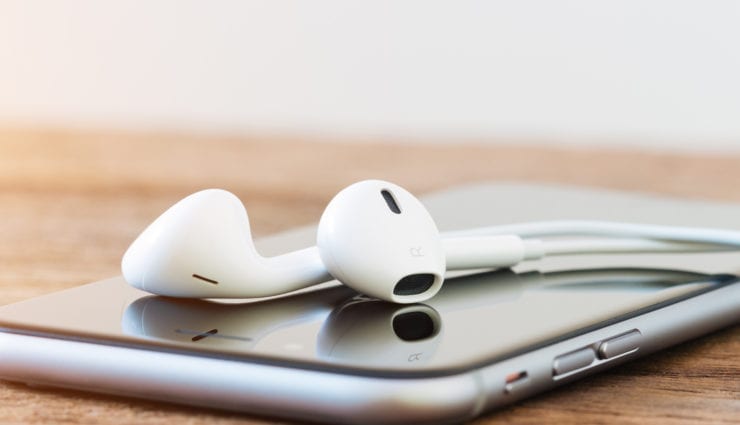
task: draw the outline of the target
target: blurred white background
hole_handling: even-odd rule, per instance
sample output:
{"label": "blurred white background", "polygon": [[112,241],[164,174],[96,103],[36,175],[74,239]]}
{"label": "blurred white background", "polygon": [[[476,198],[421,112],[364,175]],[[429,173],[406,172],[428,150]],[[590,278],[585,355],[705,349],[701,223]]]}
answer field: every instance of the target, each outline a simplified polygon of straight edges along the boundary
{"label": "blurred white background", "polygon": [[587,0],[462,1],[396,0],[348,1],[344,0],[138,1],[69,1],[0,0],[0,125],[235,133],[389,138],[422,141],[516,141],[538,143],[633,145],[655,149],[740,151],[740,3],[733,1],[636,0],[607,2]]}

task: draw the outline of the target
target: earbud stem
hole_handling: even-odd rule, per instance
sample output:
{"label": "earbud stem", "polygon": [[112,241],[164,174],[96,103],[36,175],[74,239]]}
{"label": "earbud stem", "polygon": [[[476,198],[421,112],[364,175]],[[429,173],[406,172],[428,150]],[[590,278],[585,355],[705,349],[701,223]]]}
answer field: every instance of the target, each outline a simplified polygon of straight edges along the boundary
{"label": "earbud stem", "polygon": [[501,268],[513,266],[524,260],[541,258],[544,253],[535,245],[531,246],[516,235],[501,235],[497,236],[465,237],[443,237],[442,242],[446,258],[446,270],[458,270],[482,268]]}
{"label": "earbud stem", "polygon": [[319,255],[318,248],[314,246],[273,257],[269,257],[264,259],[267,265],[264,269],[266,273],[270,272],[271,288],[275,294],[284,293],[329,281],[334,279],[327,271]]}

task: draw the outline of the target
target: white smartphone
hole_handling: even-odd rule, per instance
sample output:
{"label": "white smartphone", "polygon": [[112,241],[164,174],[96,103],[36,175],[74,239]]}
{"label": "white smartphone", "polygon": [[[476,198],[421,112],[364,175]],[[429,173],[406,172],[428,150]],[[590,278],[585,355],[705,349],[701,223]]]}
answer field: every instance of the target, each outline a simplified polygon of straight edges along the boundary
{"label": "white smartphone", "polygon": [[[133,289],[119,276],[0,308],[0,376],[4,379],[298,419],[342,423],[457,423],[554,387],[740,321],[740,285],[737,274],[740,257],[735,253],[567,257],[522,264],[513,270],[473,271],[449,277],[440,293],[424,304],[397,305],[364,297],[334,282],[283,296],[248,301],[186,300],[154,296]],[[465,187],[429,196],[423,200],[443,230],[544,219],[601,219],[735,228],[740,206],[664,199],[631,194],[541,185],[498,184]],[[305,228],[261,240],[257,246],[265,256],[310,245],[316,229]]]}

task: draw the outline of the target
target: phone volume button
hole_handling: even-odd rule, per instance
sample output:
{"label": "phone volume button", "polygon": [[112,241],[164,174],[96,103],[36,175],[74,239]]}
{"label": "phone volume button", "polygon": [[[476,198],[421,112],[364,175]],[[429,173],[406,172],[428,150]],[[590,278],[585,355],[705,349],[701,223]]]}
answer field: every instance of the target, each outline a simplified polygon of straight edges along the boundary
{"label": "phone volume button", "polygon": [[636,329],[630,331],[601,342],[598,349],[598,354],[600,359],[610,359],[635,350],[638,349],[642,336],[641,332]]}
{"label": "phone volume button", "polygon": [[554,359],[552,368],[554,376],[562,375],[588,366],[596,360],[596,354],[592,348],[588,347],[558,356]]}

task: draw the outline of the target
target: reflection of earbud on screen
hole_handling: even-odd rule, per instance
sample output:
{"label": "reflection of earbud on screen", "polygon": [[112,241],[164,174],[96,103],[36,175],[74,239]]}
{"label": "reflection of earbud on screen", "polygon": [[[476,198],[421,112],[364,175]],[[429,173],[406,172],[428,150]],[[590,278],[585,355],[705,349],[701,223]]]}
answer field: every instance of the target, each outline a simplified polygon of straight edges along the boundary
{"label": "reflection of earbud on screen", "polygon": [[423,304],[400,305],[379,300],[356,297],[333,311],[325,321],[319,333],[317,343],[317,353],[321,358],[347,361],[358,364],[378,366],[421,365],[427,362],[433,355],[440,340],[442,321],[436,310]]}
{"label": "reflection of earbud on screen", "polygon": [[230,347],[244,349],[253,346],[266,335],[277,329],[323,317],[339,302],[357,294],[348,288],[339,286],[333,288],[269,300],[246,303],[225,303],[209,301],[176,299],[156,296],[151,296],[138,299],[127,307],[122,318],[122,329],[125,334],[182,342],[194,342],[212,347]]}
{"label": "reflection of earbud on screen", "polygon": [[[578,297],[601,290],[629,293],[646,290],[681,289],[687,283],[704,281],[708,275],[668,270],[630,269],[596,269],[548,273],[530,272],[517,274],[508,269],[450,279],[438,295],[424,304],[397,304],[364,297],[345,287],[340,286],[262,301],[235,304],[209,301],[173,299],[155,296],[138,299],[125,310],[122,320],[123,331],[127,334],[227,350],[244,351],[253,349],[261,339],[268,346],[268,335],[283,336],[286,342],[310,343],[313,333],[296,342],[294,333],[281,334],[280,329],[306,324],[312,333],[317,329],[315,354],[321,359],[339,364],[396,368],[422,366],[431,362],[433,358],[449,354],[450,344],[440,346],[443,339],[459,336],[458,331],[445,336],[445,323],[455,325],[457,311],[467,315],[470,310],[486,308],[499,311],[518,307],[512,302],[530,292],[556,291],[570,299],[570,290]],[[494,326],[510,326],[512,323],[485,323],[485,329],[495,330]]]}

